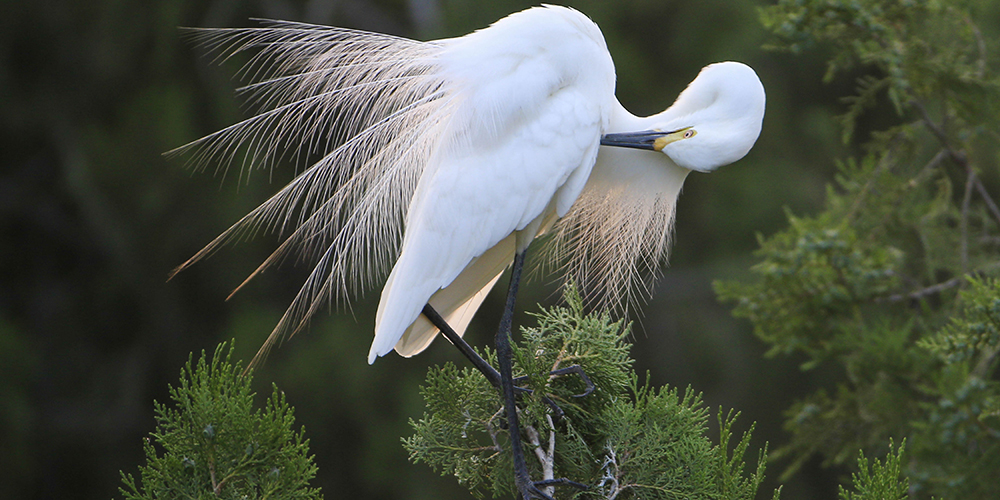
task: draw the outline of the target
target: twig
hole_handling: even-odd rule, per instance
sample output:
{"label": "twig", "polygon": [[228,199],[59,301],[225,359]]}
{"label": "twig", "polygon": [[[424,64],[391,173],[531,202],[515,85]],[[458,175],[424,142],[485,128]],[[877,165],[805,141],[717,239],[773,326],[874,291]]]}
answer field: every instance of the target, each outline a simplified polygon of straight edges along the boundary
{"label": "twig", "polygon": [[499,410],[491,416],[491,417],[485,424],[494,446],[497,453],[502,452],[502,448],[498,439],[496,430],[500,425],[494,426],[493,422],[498,419],[501,415],[505,413],[505,409],[502,405]]}
{"label": "twig", "polygon": [[921,173],[925,172],[934,168],[942,161],[943,161],[948,154],[947,150],[942,149],[925,165],[921,171]]}
{"label": "twig", "polygon": [[967,168],[967,158],[964,152],[954,150],[949,142],[945,130],[935,123],[924,106],[920,101],[914,99],[910,101],[910,105],[918,111],[924,124],[939,141],[947,152],[950,158],[957,164],[963,168]]}
{"label": "twig", "polygon": [[896,294],[885,297],[880,297],[875,299],[876,303],[893,302],[898,302],[909,299],[912,300],[917,300],[927,296],[935,294],[958,285],[969,278],[978,276],[996,268],[1000,267],[1000,262],[995,262],[980,269],[925,288],[902,294]]}
{"label": "twig", "polygon": [[910,104],[920,113],[922,120],[927,128],[934,134],[946,149],[950,151],[947,135],[943,129],[935,123],[922,103],[915,99],[910,101]]}
{"label": "twig", "polygon": [[944,282],[905,294],[897,294],[876,300],[876,302],[898,302],[907,299],[917,300],[927,296],[935,294],[958,285],[968,277],[964,275]]}
{"label": "twig", "polygon": [[215,471],[213,460],[210,459],[208,462],[208,466],[210,474],[210,478],[215,496],[219,496],[221,492],[221,488],[222,484],[216,482]]}
{"label": "twig", "polygon": [[986,63],[986,45],[981,32],[976,24],[966,15],[963,19],[970,28],[977,43],[977,47],[979,54],[977,62],[977,71],[976,76],[982,78],[985,73]]}
{"label": "twig", "polygon": [[609,440],[605,447],[607,451],[604,462],[601,466],[605,473],[598,485],[599,488],[603,488],[606,484],[610,486],[610,491],[606,496],[606,500],[614,500],[617,496],[624,488],[620,487],[618,476],[619,472],[616,453]]}
{"label": "twig", "polygon": [[960,249],[961,269],[964,274],[968,272],[969,249],[968,234],[968,220],[972,191],[976,176],[973,168],[968,168],[967,177],[961,209],[960,232],[961,232]]}
{"label": "twig", "polygon": [[1000,210],[987,191],[981,180],[977,176],[975,183],[977,190],[982,197],[988,208],[999,224],[1000,222]]}

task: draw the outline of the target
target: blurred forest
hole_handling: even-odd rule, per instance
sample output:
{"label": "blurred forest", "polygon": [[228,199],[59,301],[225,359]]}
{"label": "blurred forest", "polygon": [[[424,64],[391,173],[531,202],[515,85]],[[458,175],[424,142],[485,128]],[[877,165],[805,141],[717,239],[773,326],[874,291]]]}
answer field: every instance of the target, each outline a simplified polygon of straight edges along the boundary
{"label": "blurred forest", "polygon": [[[4,162],[0,175],[0,470],[5,470],[4,498],[107,498],[118,495],[119,470],[133,471],[143,458],[142,441],[154,427],[152,400],[164,401],[188,355],[235,337],[238,358],[249,360],[285,310],[306,275],[306,268],[287,265],[265,274],[227,302],[225,297],[276,247],[277,236],[266,236],[228,248],[167,283],[166,274],[295,175],[292,167],[242,177],[193,173],[161,154],[247,116],[235,94],[237,65],[218,65],[181,37],[178,26],[217,27],[254,25],[250,18],[277,18],[384,32],[420,39],[459,36],[534,3],[518,1],[442,0],[40,0],[8,1],[0,25],[0,105]],[[691,174],[679,203],[674,252],[652,300],[636,318],[634,358],[655,385],[693,386],[711,407],[737,408],[744,429],[756,420],[753,448],[788,443],[781,412],[839,375],[832,369],[799,370],[805,354],[767,359],[748,322],[735,319],[711,289],[713,280],[746,280],[759,234],[772,234],[788,225],[784,210],[807,215],[821,210],[837,159],[851,154],[833,117],[846,111],[839,97],[853,93],[856,81],[847,73],[824,85],[825,57],[821,48],[801,56],[763,51],[765,35],[754,1],[588,0],[565,3],[591,16],[604,32],[618,71],[618,97],[634,114],[647,115],[664,109],[706,63],[739,60],[755,67],[769,95],[761,139],[746,158],[711,175]],[[276,382],[304,427],[320,471],[316,483],[328,498],[468,498],[468,493],[450,478],[408,463],[399,439],[411,433],[407,421],[424,411],[418,388],[429,365],[460,357],[441,341],[409,361],[391,354],[369,368],[366,358],[378,294],[373,293],[313,321],[311,328],[275,350],[254,379],[261,400]],[[823,468],[815,458],[784,484],[783,498],[834,498],[847,469]],[[532,324],[533,304],[556,301],[557,284],[538,278],[523,287],[516,324]],[[491,342],[503,298],[495,291],[468,331],[473,346]],[[881,126],[877,112],[862,116],[855,135]],[[763,489],[770,492],[784,464],[776,462]],[[1000,26],[996,19],[979,21],[980,26]]]}

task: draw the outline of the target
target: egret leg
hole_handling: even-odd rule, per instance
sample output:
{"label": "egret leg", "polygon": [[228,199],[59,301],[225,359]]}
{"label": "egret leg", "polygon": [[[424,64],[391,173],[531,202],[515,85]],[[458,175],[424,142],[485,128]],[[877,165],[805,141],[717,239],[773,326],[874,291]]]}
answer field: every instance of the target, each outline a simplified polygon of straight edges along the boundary
{"label": "egret leg", "polygon": [[[496,370],[472,349],[462,338],[430,304],[425,305],[422,312],[461,353],[496,387],[502,391],[510,436],[515,472],[515,482],[523,499],[540,498],[547,500],[554,500],[538,488],[553,485],[565,485],[587,490],[586,485],[563,478],[532,482],[528,473],[521,441],[516,404],[516,392],[532,393],[531,390],[515,386],[512,374],[512,352],[510,334],[518,287],[525,256],[524,251],[515,255],[505,308],[496,337],[496,345],[500,370]],[[577,364],[549,373],[556,376],[573,373],[579,375],[587,385],[585,392],[576,397],[588,395],[594,390],[593,384]],[[559,407],[547,397],[543,397],[543,401],[553,409],[557,419],[564,413]],[[525,380],[525,376],[516,380]]]}
{"label": "egret leg", "polygon": [[533,485],[528,473],[521,440],[512,372],[512,351],[510,334],[513,314],[520,277],[524,261],[525,251],[515,253],[505,307],[495,339],[501,385],[507,420],[514,467],[515,483],[523,499],[528,500],[532,498],[551,498]]}
{"label": "egret leg", "polygon": [[533,482],[528,473],[523,450],[517,413],[515,387],[512,374],[512,351],[510,334],[518,287],[525,256],[525,252],[518,252],[514,259],[506,303],[496,337],[496,345],[500,377],[506,412],[514,466],[515,483],[523,500],[538,498],[545,500],[553,500],[551,496],[540,490],[538,486],[565,485],[586,489],[586,485],[563,478]]}
{"label": "egret leg", "polygon": [[[426,304],[422,312],[428,319],[487,379],[495,387],[501,390],[500,374],[465,341],[430,304]],[[583,397],[592,393],[595,387],[580,365],[573,365],[547,373],[551,376],[558,376],[570,374],[575,374],[581,377],[586,386],[584,393],[573,395],[573,397]],[[532,390],[517,385],[518,383],[529,380],[527,376],[522,376],[514,379],[515,387],[515,392],[533,393]],[[562,413],[549,398],[544,398],[544,402],[555,408],[557,414]]]}
{"label": "egret leg", "polygon": [[447,338],[490,382],[494,387],[501,388],[500,373],[495,369],[484,359],[476,353],[472,347],[459,335],[454,330],[446,321],[430,304],[426,304],[423,309],[422,314]]}
{"label": "egret leg", "polygon": [[[447,322],[430,304],[426,304],[422,311],[425,316],[487,379],[498,390],[502,389],[500,373],[495,369],[472,348]],[[578,373],[585,381],[587,388],[584,393],[573,397],[580,397],[590,394],[594,387],[590,380],[578,365],[573,366],[551,372],[549,375],[563,375],[569,373]],[[552,409],[556,421],[564,416],[563,410],[550,398],[543,396],[541,400]],[[521,387],[516,385],[520,381],[527,380],[527,377],[520,377],[514,380],[515,385],[514,389],[516,393],[533,393],[531,389]]]}

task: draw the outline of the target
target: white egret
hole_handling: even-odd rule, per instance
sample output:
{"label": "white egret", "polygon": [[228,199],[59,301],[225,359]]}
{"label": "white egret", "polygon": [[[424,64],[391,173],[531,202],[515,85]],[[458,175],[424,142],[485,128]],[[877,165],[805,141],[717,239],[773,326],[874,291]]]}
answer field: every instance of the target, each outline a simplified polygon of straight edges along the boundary
{"label": "white egret", "polygon": [[[600,290],[602,306],[626,304],[636,289],[648,291],[647,275],[668,253],[676,200],[690,170],[708,172],[744,157],[759,136],[765,103],[764,89],[752,68],[732,61],[706,66],[668,109],[650,117],[634,117],[615,99],[615,69],[600,29],[588,17],[567,7],[543,6],[513,14],[486,28],[458,38],[421,42],[381,34],[287,22],[269,22],[263,28],[195,30],[196,36],[224,58],[249,49],[258,49],[244,70],[259,81],[243,88],[264,110],[255,116],[180,148],[198,164],[229,164],[240,155],[247,166],[269,165],[283,158],[319,158],[280,191],[218,237],[175,272],[207,256],[223,244],[268,228],[288,235],[282,244],[250,277],[293,253],[318,263],[258,356],[277,340],[300,329],[326,302],[376,286],[388,270],[377,313],[369,363],[393,349],[405,357],[420,353],[439,331],[421,312],[429,304],[460,335],[505,268],[515,263],[507,307],[497,340],[512,441],[519,449],[508,353],[503,352],[524,251],[537,236],[548,233],[547,256],[587,289]],[[516,476],[523,495],[540,494],[528,481],[522,458]]]}

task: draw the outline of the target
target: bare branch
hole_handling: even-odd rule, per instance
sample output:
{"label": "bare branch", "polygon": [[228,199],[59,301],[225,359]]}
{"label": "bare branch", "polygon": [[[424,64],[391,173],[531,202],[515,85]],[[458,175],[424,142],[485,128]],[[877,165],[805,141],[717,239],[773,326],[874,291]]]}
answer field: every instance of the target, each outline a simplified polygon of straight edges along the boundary
{"label": "bare branch", "polygon": [[982,33],[974,22],[967,16],[963,19],[972,32],[977,44],[977,48],[979,55],[977,62],[977,70],[976,77],[981,78],[984,76],[986,67],[986,45]]}
{"label": "bare branch", "polygon": [[980,269],[925,288],[902,294],[896,294],[885,297],[876,298],[875,302],[879,303],[890,302],[899,302],[905,300],[918,300],[923,298],[943,291],[961,284],[966,280],[973,277],[977,277],[995,269],[1000,268],[1000,262],[995,262]]}
{"label": "bare branch", "polygon": [[600,488],[609,487],[605,496],[606,500],[615,500],[619,493],[629,486],[622,487],[619,481],[620,473],[617,460],[617,455],[609,440],[605,447],[606,453],[602,469],[605,473],[598,486]]}
{"label": "bare branch", "polygon": [[925,172],[932,169],[936,168],[938,164],[945,159],[945,157],[949,156],[947,149],[942,149],[925,165],[921,171],[921,173]]}
{"label": "bare branch", "polygon": [[947,150],[950,150],[946,133],[930,116],[925,106],[918,100],[915,99],[909,102],[920,114],[921,118],[925,125],[938,139]]}
{"label": "bare branch", "polygon": [[963,151],[954,149],[949,142],[945,130],[935,122],[930,116],[926,108],[920,101],[914,99],[910,101],[910,105],[918,111],[924,124],[940,142],[951,158],[954,162],[963,168],[968,168],[968,163],[966,155]]}
{"label": "bare branch", "polygon": [[986,189],[981,180],[977,177],[975,180],[975,185],[979,193],[982,197],[988,208],[1000,225],[1000,209],[989,194]]}
{"label": "bare branch", "polygon": [[961,268],[963,273],[968,273],[969,248],[968,233],[968,220],[973,186],[976,179],[975,171],[969,167],[967,177],[961,209],[960,232],[961,232],[960,247]]}
{"label": "bare branch", "polygon": [[[540,435],[533,425],[529,425],[525,426],[526,433],[542,468],[543,474],[542,481],[554,481],[554,475],[555,429],[551,416],[546,413],[547,422],[549,426],[549,430],[548,451],[542,448]],[[554,486],[546,486],[545,493],[551,497],[554,493]]]}

